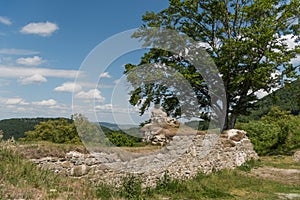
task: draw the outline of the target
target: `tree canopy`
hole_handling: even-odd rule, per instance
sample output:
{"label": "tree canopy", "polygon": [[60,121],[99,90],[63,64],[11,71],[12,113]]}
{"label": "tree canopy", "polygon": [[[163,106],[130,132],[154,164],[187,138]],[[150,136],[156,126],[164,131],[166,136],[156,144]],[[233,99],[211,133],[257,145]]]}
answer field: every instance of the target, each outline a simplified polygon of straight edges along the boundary
{"label": "tree canopy", "polygon": [[[169,0],[169,7],[157,13],[147,12],[143,17],[144,25],[132,36],[142,40],[149,44],[156,44],[160,38],[156,38],[149,30],[154,27],[176,31],[181,34],[186,35],[199,43],[199,50],[204,47],[214,62],[224,83],[226,103],[221,109],[225,109],[225,121],[222,130],[234,127],[237,115],[247,114],[247,110],[257,98],[256,91],[263,90],[269,92],[271,88],[283,84],[284,80],[289,80],[297,76],[297,66],[290,61],[300,53],[299,41],[300,25],[299,27],[300,5],[299,0],[194,0]],[[163,83],[144,81],[142,76],[137,75],[133,76],[130,72],[146,64],[156,64],[169,67],[180,73],[191,85],[199,105],[192,114],[197,115],[209,112],[214,109],[211,103],[211,95],[206,91],[211,90],[207,78],[184,56],[165,49],[151,48],[141,59],[139,65],[128,64],[124,67],[128,81],[135,87],[131,92],[130,104],[139,105],[141,115],[153,104],[158,104],[164,108],[168,114],[176,117],[181,115],[180,110],[185,102],[178,100],[178,94],[171,89],[178,85],[167,85]],[[294,46],[288,46],[287,38],[294,41]],[[143,80],[137,84],[137,77]]]}

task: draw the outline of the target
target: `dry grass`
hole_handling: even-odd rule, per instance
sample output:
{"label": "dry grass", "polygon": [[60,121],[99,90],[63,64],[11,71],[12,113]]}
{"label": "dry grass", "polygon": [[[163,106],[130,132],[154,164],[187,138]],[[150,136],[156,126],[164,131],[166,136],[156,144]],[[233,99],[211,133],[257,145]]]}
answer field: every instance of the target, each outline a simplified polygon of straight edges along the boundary
{"label": "dry grass", "polygon": [[67,152],[73,151],[77,151],[83,153],[88,153],[84,146],[79,145],[67,144],[56,144],[48,142],[40,141],[38,142],[32,142],[22,143],[18,145],[17,146],[17,150],[19,154],[23,157],[27,159],[36,159],[49,156],[54,157],[63,158]]}

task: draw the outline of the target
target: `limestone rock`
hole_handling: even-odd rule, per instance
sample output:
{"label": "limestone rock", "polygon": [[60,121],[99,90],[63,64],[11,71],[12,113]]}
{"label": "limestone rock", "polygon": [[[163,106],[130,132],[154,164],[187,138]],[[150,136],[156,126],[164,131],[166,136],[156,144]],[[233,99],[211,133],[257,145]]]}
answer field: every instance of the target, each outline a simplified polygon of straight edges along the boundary
{"label": "limestone rock", "polygon": [[296,162],[300,162],[300,150],[298,151],[296,151],[293,156],[293,160]]}
{"label": "limestone rock", "polygon": [[74,176],[79,177],[84,175],[88,173],[89,167],[85,165],[82,165],[78,166],[74,166],[71,170],[71,175]]}
{"label": "limestone rock", "polygon": [[242,130],[235,129],[231,129],[226,131],[222,134],[225,135],[222,137],[227,137],[229,139],[235,142],[238,142],[245,138],[246,134],[246,132]]}
{"label": "limestone rock", "polygon": [[155,108],[152,110],[151,117],[151,123],[145,125],[141,128],[141,132],[143,132],[144,136],[144,140],[145,142],[149,142],[153,144],[159,144],[164,145],[168,143],[169,143],[170,139],[173,135],[170,133],[169,129],[172,128],[178,128],[181,124],[175,119],[168,117],[166,113],[160,109]]}

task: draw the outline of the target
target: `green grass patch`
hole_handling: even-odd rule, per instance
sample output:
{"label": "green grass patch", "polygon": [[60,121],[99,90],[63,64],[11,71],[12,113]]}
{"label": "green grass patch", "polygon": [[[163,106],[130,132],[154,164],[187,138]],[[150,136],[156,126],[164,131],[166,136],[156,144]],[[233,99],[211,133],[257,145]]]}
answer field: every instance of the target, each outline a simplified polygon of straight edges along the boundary
{"label": "green grass patch", "polygon": [[[104,184],[94,184],[85,179],[75,179],[71,177],[66,177],[47,170],[41,170],[35,165],[18,154],[15,148],[10,149],[6,148],[1,144],[0,151],[0,199],[33,199],[37,198],[42,199],[145,199],[149,200],[156,199],[201,199],[242,199],[252,200],[261,199],[271,200],[280,198],[276,193],[300,193],[300,184],[286,184],[254,176],[250,176],[250,170],[258,167],[269,166],[281,168],[290,168],[299,169],[299,163],[294,162],[290,156],[274,157],[263,157],[258,161],[253,160],[246,163],[237,169],[233,170],[224,170],[207,175],[200,173],[192,179],[186,180],[180,180],[172,179],[167,171],[158,183],[156,188],[148,188],[142,189],[142,185],[140,177],[129,176],[124,178],[120,188]],[[33,149],[39,149],[39,145],[31,144]],[[43,144],[47,148],[55,148],[51,145]]]}

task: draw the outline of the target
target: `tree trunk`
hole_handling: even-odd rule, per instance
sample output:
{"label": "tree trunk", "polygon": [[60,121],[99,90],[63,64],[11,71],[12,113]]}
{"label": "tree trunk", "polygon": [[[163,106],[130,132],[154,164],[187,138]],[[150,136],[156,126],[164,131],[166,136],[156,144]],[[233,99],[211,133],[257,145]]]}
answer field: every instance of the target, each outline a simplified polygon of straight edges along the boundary
{"label": "tree trunk", "polygon": [[222,132],[226,130],[233,129],[235,125],[237,116],[235,115],[237,114],[231,113],[230,113],[228,109],[227,112],[225,116],[224,127],[223,125],[223,130],[220,131]]}
{"label": "tree trunk", "polygon": [[236,115],[237,114],[233,113],[231,115],[230,126],[229,124],[229,129],[233,129],[235,125],[236,121]]}

